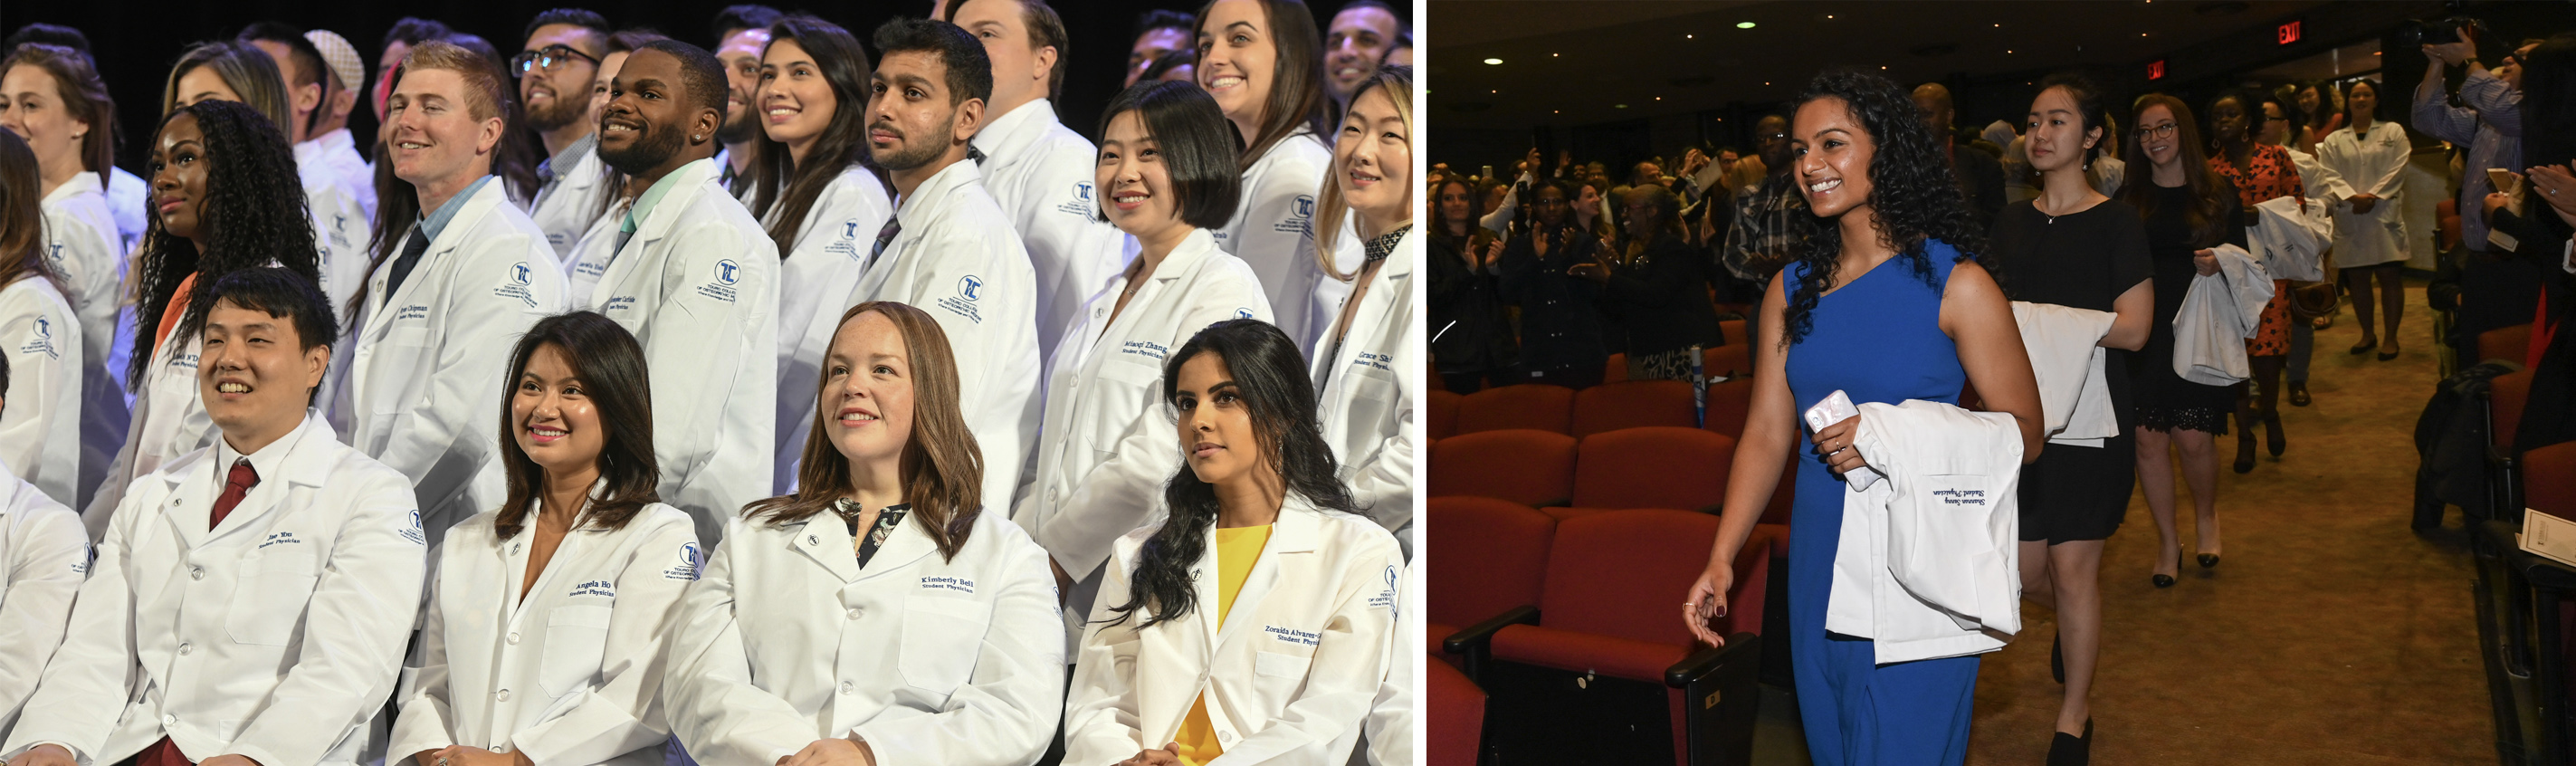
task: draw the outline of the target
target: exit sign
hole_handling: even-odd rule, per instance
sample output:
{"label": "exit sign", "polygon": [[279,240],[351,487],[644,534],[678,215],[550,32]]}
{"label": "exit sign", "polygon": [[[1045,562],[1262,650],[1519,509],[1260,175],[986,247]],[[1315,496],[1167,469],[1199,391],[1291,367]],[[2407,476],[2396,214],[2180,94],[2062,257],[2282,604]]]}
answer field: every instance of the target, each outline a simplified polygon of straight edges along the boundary
{"label": "exit sign", "polygon": [[2166,76],[2167,68],[2165,59],[2158,59],[2147,63],[2147,79],[2153,81],[2162,79]]}
{"label": "exit sign", "polygon": [[2298,20],[2293,20],[2279,25],[2276,29],[2276,40],[2278,45],[2289,45],[2299,42],[2302,37],[2302,22]]}

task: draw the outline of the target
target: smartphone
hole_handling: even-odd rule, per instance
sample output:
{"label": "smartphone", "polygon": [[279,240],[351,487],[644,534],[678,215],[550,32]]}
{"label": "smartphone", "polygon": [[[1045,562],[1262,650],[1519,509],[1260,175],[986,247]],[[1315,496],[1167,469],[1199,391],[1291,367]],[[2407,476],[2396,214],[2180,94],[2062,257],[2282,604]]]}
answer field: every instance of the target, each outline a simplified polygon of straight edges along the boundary
{"label": "smartphone", "polygon": [[2490,168],[2485,170],[2493,190],[2510,195],[2517,193],[2522,180],[2520,176],[2504,168]]}
{"label": "smartphone", "polygon": [[1491,180],[1495,178],[1494,166],[1489,164],[1481,166],[1481,178]]}
{"label": "smartphone", "polygon": [[1844,391],[1838,389],[1810,408],[1804,414],[1804,420],[1809,425],[1811,433],[1821,431],[1825,428],[1857,415],[1857,409]]}

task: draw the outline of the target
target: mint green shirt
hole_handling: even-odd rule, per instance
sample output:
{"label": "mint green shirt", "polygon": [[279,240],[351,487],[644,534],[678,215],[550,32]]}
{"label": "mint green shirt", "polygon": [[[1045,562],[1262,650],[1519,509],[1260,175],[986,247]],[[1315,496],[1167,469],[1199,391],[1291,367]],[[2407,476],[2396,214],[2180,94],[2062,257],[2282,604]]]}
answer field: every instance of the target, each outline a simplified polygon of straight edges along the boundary
{"label": "mint green shirt", "polygon": [[[676,186],[678,178],[685,174],[682,169],[675,169],[656,182],[640,195],[630,207],[620,226],[620,231],[627,234],[636,233],[640,221],[649,214],[653,207]],[[699,160],[692,162],[705,162],[710,160]]]}

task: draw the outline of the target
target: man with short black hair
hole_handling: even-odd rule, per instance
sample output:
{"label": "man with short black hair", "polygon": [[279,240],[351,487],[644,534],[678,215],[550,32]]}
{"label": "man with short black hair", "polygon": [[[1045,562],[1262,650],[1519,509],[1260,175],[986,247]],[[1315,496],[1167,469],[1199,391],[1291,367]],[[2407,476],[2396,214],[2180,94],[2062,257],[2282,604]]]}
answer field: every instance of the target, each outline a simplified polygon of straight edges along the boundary
{"label": "man with short black hair", "polygon": [[992,94],[985,108],[986,123],[976,131],[971,146],[983,156],[977,159],[985,188],[1011,219],[1036,276],[1036,329],[1041,358],[1050,357],[1059,336],[1075,323],[1084,302],[1124,265],[1124,236],[1098,215],[1093,182],[1097,150],[1091,142],[1061,124],[1049,99],[1063,84],[1067,38],[1062,20],[1044,0],[965,0],[948,5],[948,20],[982,41],[992,65]]}
{"label": "man with short black hair", "polygon": [[198,288],[213,307],[189,330],[203,339],[197,387],[220,439],[133,481],[113,515],[71,612],[70,640],[53,655],[1,755],[19,766],[134,763],[242,766],[357,762],[366,743],[365,726],[393,690],[424,583],[425,547],[410,483],[403,475],[340,443],[324,419],[308,409],[329,362],[338,325],[316,286],[280,267],[241,270]]}
{"label": "man with short black hair", "polygon": [[1330,20],[1324,40],[1327,90],[1339,108],[1347,109],[1352,94],[1384,64],[1388,52],[1399,44],[1410,45],[1410,28],[1393,6],[1379,0],[1351,0],[1341,7]]}
{"label": "man with short black hair", "polygon": [[605,247],[577,245],[570,290],[572,306],[600,312],[635,334],[652,372],[656,459],[663,473],[661,499],[691,514],[702,544],[716,546],[725,523],[750,502],[771,496],[774,441],[779,254],[765,230],[738,202],[715,187],[717,132],[727,110],[724,65],[702,48],[668,39],[645,44],[629,55],[613,79],[601,117],[598,156],[626,177],[633,203],[592,228],[584,237],[610,237]]}
{"label": "man with short black hair", "polygon": [[243,29],[236,41],[258,48],[274,61],[283,79],[291,113],[290,124],[277,126],[293,145],[299,179],[317,226],[317,244],[328,250],[322,276],[327,295],[340,298],[353,294],[367,267],[366,249],[371,239],[375,200],[372,178],[362,180],[344,176],[319,159],[329,148],[310,140],[321,114],[335,95],[331,88],[333,82],[320,51],[296,28],[277,22],[257,22]]}
{"label": "man with short black hair", "polygon": [[760,4],[731,5],[719,11],[711,25],[717,43],[713,53],[723,66],[728,86],[724,120],[716,134],[723,148],[715,157],[720,170],[719,180],[736,199],[745,199],[750,190],[752,153],[762,130],[753,94],[758,89],[761,61],[770,39],[769,27],[784,16],[778,10]]}
{"label": "man with short black hair", "polygon": [[599,215],[604,184],[583,183],[603,172],[595,151],[597,145],[596,122],[590,118],[591,97],[600,65],[609,52],[609,22],[598,13],[578,8],[557,8],[541,13],[525,27],[522,50],[512,61],[512,74],[519,77],[518,92],[527,125],[537,131],[549,157],[537,166],[541,185],[528,213],[542,231],[558,265],[569,256],[572,247]]}
{"label": "man with short black hair", "polygon": [[[960,403],[984,459],[983,497],[989,508],[1009,508],[1040,418],[1036,388],[1040,369],[1036,334],[1037,280],[1030,258],[1008,215],[982,183],[979,167],[967,158],[971,140],[985,127],[993,70],[984,45],[959,27],[943,21],[898,18],[878,27],[872,38],[880,59],[873,73],[867,136],[872,160],[886,170],[897,192],[895,218],[878,234],[859,284],[843,307],[876,300],[898,301],[922,309],[939,322],[949,341],[958,369]],[[821,320],[808,333],[831,333]]]}
{"label": "man with short black hair", "polygon": [[1194,50],[1195,19],[1190,13],[1156,8],[1141,14],[1135,26],[1123,87],[1133,87],[1156,62],[1173,53]]}

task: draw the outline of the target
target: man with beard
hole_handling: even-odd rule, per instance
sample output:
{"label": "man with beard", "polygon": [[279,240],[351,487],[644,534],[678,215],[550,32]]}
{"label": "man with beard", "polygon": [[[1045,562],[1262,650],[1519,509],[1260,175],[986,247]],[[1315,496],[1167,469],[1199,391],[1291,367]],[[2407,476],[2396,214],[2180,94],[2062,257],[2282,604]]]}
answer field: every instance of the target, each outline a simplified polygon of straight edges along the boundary
{"label": "man with beard", "polygon": [[1399,17],[1391,6],[1379,0],[1352,0],[1342,6],[1329,23],[1325,36],[1326,88],[1339,109],[1347,109],[1354,90],[1377,72],[1391,49],[1400,43],[1410,46],[1409,26]]}
{"label": "man with beard", "polygon": [[527,25],[522,52],[513,58],[511,70],[520,77],[518,86],[526,125],[536,130],[549,156],[537,166],[541,185],[529,212],[536,222],[559,263],[570,256],[571,249],[599,214],[604,185],[590,181],[601,174],[601,166],[594,151],[597,145],[596,124],[587,118],[595,79],[608,48],[609,23],[598,13],[582,9],[554,9],[541,13]]}
{"label": "man with beard", "polygon": [[989,118],[970,144],[985,156],[979,161],[985,187],[1012,220],[1034,270],[1037,329],[1041,358],[1049,358],[1060,335],[1073,324],[1085,301],[1124,265],[1123,235],[1097,214],[1093,176],[1097,147],[1060,123],[1049,98],[1063,83],[1068,36],[1060,16],[1043,0],[967,0],[947,5],[948,20],[981,40],[992,63],[992,94],[984,113]]}
{"label": "man with beard", "polygon": [[752,96],[758,85],[762,58],[770,39],[769,27],[784,15],[768,6],[746,4],[725,7],[718,13],[713,23],[717,45],[714,54],[723,66],[727,85],[725,118],[716,134],[723,148],[716,156],[720,181],[736,199],[747,199],[751,186],[751,162],[761,127]]}
{"label": "man with beard", "polygon": [[605,254],[575,263],[571,304],[603,314],[635,334],[650,369],[661,499],[692,514],[701,542],[715,546],[724,523],[747,503],[770,496],[775,410],[778,252],[762,227],[737,201],[715,189],[717,129],[724,119],[726,88],[722,65],[707,51],[674,39],[645,44],[630,55],[610,83],[609,100],[602,110],[597,153],[608,166],[627,176],[634,199],[614,225],[594,226],[585,237],[612,237],[605,247],[576,246],[579,252]]}
{"label": "man with beard", "polygon": [[[1037,281],[1030,259],[1007,214],[984,187],[978,165],[968,160],[969,142],[985,124],[993,70],[984,46],[961,28],[943,21],[898,18],[878,27],[872,38],[880,60],[872,75],[867,134],[871,159],[887,171],[897,193],[894,219],[877,233],[864,273],[844,307],[875,300],[901,301],[926,311],[939,322],[951,346],[958,370],[960,403],[982,455],[984,504],[990,508],[1009,508],[1042,413],[1036,391],[1040,370],[1036,331]],[[819,324],[837,324],[837,313],[818,311]],[[830,334],[830,326],[805,330]]]}

